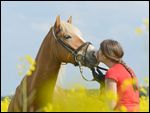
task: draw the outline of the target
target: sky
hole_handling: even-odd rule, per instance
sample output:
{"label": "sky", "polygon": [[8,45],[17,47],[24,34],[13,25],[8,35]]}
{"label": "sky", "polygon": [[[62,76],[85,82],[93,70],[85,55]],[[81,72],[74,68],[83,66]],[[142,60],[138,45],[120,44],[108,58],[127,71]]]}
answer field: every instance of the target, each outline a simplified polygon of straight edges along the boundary
{"label": "sky", "polygon": [[[143,23],[144,19],[149,19],[149,2],[143,1],[139,2],[133,1],[120,2],[118,1],[114,2],[110,1],[106,2],[102,1],[92,2],[77,2],[73,1],[55,2],[51,2],[46,1],[36,2],[10,2],[12,1],[6,2],[2,1],[1,4],[1,95],[9,95],[14,93],[16,88],[20,83],[23,76],[18,76],[18,70],[17,65],[21,65],[19,58],[23,58],[25,55],[29,55],[35,58],[42,42],[42,41],[48,32],[50,28],[55,22],[57,15],[60,15],[61,19],[65,21],[72,15],[73,26],[74,24],[82,33],[85,40],[91,42],[98,50],[100,42],[104,40],[109,38],[114,39],[120,42],[123,47],[125,54],[123,58],[126,63],[134,70],[140,84],[144,84],[143,78],[149,77],[149,31],[145,27]],[[71,64],[66,64],[68,65],[63,65],[57,82],[57,85],[63,88],[70,88],[74,86],[74,84],[80,84],[87,88],[99,88],[99,84],[96,82],[87,82],[83,80],[81,76],[78,68]],[[86,68],[83,69],[84,74],[88,79],[92,78],[91,72]],[[143,30],[143,34],[136,34],[135,29],[139,27]],[[106,66],[102,64],[99,65],[106,67]]]}

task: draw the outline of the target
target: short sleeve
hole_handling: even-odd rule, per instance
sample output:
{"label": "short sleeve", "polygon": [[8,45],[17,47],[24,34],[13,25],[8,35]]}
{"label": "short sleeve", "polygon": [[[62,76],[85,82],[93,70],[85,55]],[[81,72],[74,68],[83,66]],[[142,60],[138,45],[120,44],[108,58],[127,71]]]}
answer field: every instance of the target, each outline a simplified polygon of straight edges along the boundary
{"label": "short sleeve", "polygon": [[117,83],[118,81],[118,79],[117,74],[113,73],[112,71],[108,71],[105,76],[105,78],[107,78],[115,80]]}

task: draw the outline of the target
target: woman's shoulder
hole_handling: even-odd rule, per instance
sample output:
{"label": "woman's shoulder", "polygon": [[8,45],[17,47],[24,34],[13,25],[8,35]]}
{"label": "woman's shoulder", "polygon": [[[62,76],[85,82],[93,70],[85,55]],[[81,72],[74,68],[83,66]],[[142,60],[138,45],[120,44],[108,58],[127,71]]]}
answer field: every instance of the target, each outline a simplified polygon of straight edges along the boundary
{"label": "woman's shoulder", "polygon": [[117,81],[119,80],[120,76],[123,72],[124,70],[123,71],[123,66],[122,65],[118,63],[119,64],[116,64],[107,71],[106,74],[105,78],[109,78],[114,80]]}
{"label": "woman's shoulder", "polygon": [[122,69],[122,65],[118,63],[116,64],[109,69],[108,69],[107,73],[110,74],[117,73]]}
{"label": "woman's shoulder", "polygon": [[109,69],[108,70],[106,73],[106,74],[105,78],[114,79],[112,80],[118,81],[118,74],[120,71],[120,69],[121,65],[119,64],[115,64],[114,66]]}

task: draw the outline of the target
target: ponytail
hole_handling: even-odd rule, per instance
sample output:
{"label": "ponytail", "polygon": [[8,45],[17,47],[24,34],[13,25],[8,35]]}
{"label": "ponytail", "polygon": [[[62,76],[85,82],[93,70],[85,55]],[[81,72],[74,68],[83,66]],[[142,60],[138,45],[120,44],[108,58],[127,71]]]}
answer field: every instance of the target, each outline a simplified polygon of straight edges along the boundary
{"label": "ponytail", "polygon": [[123,60],[119,60],[119,63],[123,65],[126,70],[130,73],[132,80],[132,84],[133,88],[135,91],[138,90],[138,87],[133,73],[131,70]]}

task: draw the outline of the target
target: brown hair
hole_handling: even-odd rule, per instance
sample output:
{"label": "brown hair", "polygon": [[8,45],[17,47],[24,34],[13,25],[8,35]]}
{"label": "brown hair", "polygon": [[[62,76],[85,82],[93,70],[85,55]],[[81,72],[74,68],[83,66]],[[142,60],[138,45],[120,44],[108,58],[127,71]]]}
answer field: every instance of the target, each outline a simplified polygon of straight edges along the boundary
{"label": "brown hair", "polygon": [[137,85],[136,85],[134,76],[132,75],[134,75],[132,71],[131,70],[122,59],[122,58],[124,54],[124,52],[119,42],[116,41],[111,39],[106,39],[108,40],[104,40],[100,45],[100,48],[103,54],[109,59],[115,62],[117,62],[123,65],[128,72],[130,73],[133,83],[133,87],[134,89],[138,89]]}

